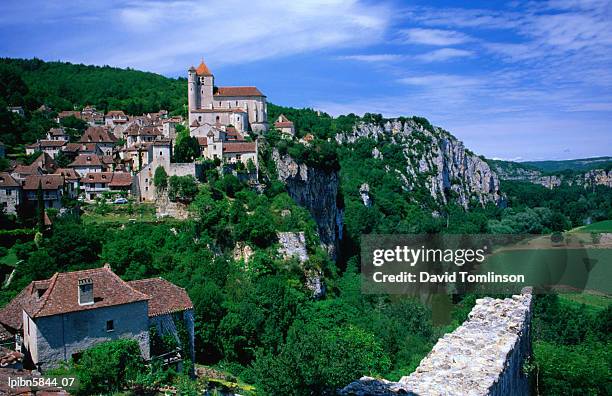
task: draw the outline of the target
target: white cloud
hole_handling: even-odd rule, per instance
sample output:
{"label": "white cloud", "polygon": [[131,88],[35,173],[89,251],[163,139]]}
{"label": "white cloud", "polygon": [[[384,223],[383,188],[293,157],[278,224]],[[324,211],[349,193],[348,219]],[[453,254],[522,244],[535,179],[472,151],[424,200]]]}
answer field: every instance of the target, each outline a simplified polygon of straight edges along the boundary
{"label": "white cloud", "polygon": [[450,30],[415,28],[410,29],[405,29],[398,32],[401,40],[403,40],[409,43],[421,44],[437,46],[446,46],[464,43],[470,40],[470,37],[460,32]]}
{"label": "white cloud", "polygon": [[[78,30],[78,34],[66,34],[55,40],[39,38],[42,43],[40,56],[56,59],[60,56],[64,59],[78,58],[79,62],[129,67],[170,74],[182,70],[202,57],[213,60],[212,67],[224,64],[234,64],[337,48],[360,48],[381,41],[386,33],[392,14],[390,6],[372,4],[359,0],[323,0],[301,1],[267,0],[226,0],[212,4],[195,0],[149,1],[116,0],[101,9],[97,2],[82,1],[72,5],[66,13],[63,7],[51,7],[40,1],[40,8],[27,5],[11,10],[12,18],[8,16],[0,21],[11,19],[25,21],[26,16],[40,23],[58,24]],[[90,14],[101,15],[99,22],[77,26],[77,19]],[[76,45],[87,40],[98,44],[88,46]],[[77,53],[66,53],[68,48],[81,47]]]}
{"label": "white cloud", "polygon": [[473,56],[474,53],[471,51],[453,48],[442,48],[440,49],[421,54],[416,56],[416,59],[426,62],[433,62],[444,61],[456,58],[461,58]]}

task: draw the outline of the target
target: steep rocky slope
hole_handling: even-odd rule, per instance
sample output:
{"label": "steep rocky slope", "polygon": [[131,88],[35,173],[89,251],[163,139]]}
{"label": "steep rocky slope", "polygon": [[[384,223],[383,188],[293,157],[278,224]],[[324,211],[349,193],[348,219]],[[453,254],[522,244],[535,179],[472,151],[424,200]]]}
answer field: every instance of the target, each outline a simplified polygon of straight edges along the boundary
{"label": "steep rocky slope", "polygon": [[332,258],[336,259],[338,246],[338,242],[341,238],[342,226],[342,212],[338,205],[339,178],[337,171],[328,171],[299,163],[289,155],[281,155],[277,150],[273,150],[272,154],[279,180],[284,183],[289,194],[298,204],[308,209],[318,225],[318,230],[322,243]]}
{"label": "steep rocky slope", "polygon": [[[387,171],[395,174],[402,180],[403,188],[409,191],[425,188],[438,204],[444,204],[454,201],[465,208],[472,204],[484,205],[488,203],[500,204],[504,201],[499,189],[499,180],[496,174],[485,161],[465,148],[462,142],[443,129],[431,126],[426,120],[419,122],[413,119],[388,121],[383,124],[369,123],[358,123],[351,132],[336,134],[336,140],[339,144],[351,147],[359,144],[365,139],[376,143],[371,153],[372,157],[384,162]],[[401,149],[401,155],[387,160],[383,146],[394,145]]]}

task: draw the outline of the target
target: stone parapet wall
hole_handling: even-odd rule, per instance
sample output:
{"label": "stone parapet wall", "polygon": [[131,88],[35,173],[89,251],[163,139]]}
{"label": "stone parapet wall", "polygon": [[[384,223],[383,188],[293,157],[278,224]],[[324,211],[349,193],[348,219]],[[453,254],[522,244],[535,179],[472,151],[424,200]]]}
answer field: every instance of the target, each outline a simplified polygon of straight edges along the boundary
{"label": "stone parapet wall", "polygon": [[441,338],[412,374],[401,378],[398,382],[393,382],[366,377],[350,384],[339,392],[343,395],[377,395],[412,394],[422,396],[448,396],[453,395],[486,396],[529,395],[529,381],[523,370],[523,365],[531,353],[530,337],[532,290],[526,289],[522,294],[504,299],[483,298],[478,300],[469,315],[468,320],[455,330]]}

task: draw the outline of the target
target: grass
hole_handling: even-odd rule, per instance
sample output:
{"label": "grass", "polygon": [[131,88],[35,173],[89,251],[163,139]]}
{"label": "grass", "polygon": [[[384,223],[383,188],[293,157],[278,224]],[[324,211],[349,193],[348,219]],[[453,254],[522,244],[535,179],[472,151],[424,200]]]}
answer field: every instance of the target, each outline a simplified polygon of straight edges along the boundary
{"label": "grass", "polygon": [[581,227],[574,229],[573,232],[587,232],[608,233],[612,233],[612,220],[605,220],[598,222],[594,223]]}
{"label": "grass", "polygon": [[83,208],[84,210],[82,217],[84,224],[126,223],[133,222],[154,222],[158,221],[155,212],[155,206],[148,204],[141,204],[131,205],[131,214],[129,205],[113,205],[111,204],[103,206],[93,204]]}
{"label": "grass", "polygon": [[590,310],[597,312],[604,309],[612,303],[612,297],[585,292],[583,293],[563,293],[559,294],[559,298],[563,301],[570,303],[574,303],[583,304],[587,306]]}

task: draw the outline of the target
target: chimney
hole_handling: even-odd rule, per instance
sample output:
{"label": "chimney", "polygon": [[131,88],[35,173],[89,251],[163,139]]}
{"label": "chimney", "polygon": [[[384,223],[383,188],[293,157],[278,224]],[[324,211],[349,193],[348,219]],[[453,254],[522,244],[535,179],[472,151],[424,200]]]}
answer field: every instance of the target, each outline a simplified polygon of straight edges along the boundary
{"label": "chimney", "polygon": [[78,279],[78,301],[79,305],[90,305],[94,303],[93,284],[93,279],[89,278]]}

